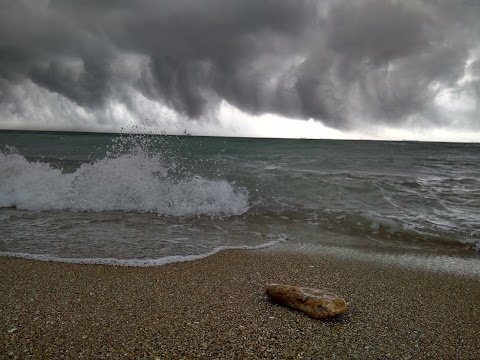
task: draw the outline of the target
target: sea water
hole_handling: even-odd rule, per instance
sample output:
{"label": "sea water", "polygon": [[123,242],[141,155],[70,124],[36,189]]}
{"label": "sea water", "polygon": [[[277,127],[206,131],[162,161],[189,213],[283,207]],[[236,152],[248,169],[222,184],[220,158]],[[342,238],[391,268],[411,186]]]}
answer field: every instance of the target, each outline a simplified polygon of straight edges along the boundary
{"label": "sea water", "polygon": [[480,225],[480,144],[361,141],[263,139],[150,135],[0,131],[0,254],[5,255],[75,262],[107,263],[125,265],[152,265],[199,258],[226,248],[248,248],[265,247],[280,243],[299,248],[316,248],[326,253],[353,254],[366,258],[386,252],[403,256],[416,256],[415,252],[426,251],[442,259],[460,257],[479,273]]}

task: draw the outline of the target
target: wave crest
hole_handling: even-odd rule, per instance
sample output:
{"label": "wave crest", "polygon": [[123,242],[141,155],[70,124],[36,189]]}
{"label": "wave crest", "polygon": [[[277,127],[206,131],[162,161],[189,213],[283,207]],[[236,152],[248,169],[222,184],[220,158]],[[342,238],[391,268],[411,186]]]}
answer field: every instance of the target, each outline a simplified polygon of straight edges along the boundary
{"label": "wave crest", "polygon": [[0,152],[0,207],[13,207],[29,210],[56,210],[60,209],[80,211],[127,211],[150,212],[166,215],[180,216],[199,215],[224,216],[242,214],[248,210],[248,190],[222,179],[216,180],[206,179],[197,175],[178,178],[169,175],[169,169],[157,154],[149,154],[141,149],[135,151],[128,154],[111,155],[89,164],[83,164],[72,173],[66,173],[46,163],[29,161],[23,156],[14,152],[5,154]]}

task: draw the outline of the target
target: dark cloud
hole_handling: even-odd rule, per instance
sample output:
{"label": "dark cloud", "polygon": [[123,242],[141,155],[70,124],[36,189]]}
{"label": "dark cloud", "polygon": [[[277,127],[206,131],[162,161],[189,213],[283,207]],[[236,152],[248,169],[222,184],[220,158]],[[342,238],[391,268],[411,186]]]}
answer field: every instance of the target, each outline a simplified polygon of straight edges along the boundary
{"label": "dark cloud", "polygon": [[191,118],[197,118],[215,108],[223,100],[251,114],[274,113],[290,117],[319,120],[333,127],[347,129],[363,126],[362,122],[402,124],[411,116],[429,114],[431,123],[448,121],[432,116],[436,96],[445,89],[465,90],[478,101],[478,79],[465,79],[466,72],[477,75],[480,67],[479,30],[480,7],[475,1],[419,0],[406,1],[384,0],[262,0],[140,0],[136,1],[4,0],[0,4],[0,111],[8,106],[12,115],[22,97],[12,97],[12,87],[30,83],[92,112],[101,110],[109,100],[115,99],[138,112],[131,97],[131,88],[150,99],[158,101]]}
{"label": "dark cloud", "polygon": [[328,15],[326,30],[329,47],[339,54],[345,55],[351,60],[367,59],[372,66],[382,65],[394,60],[408,56],[425,48],[429,45],[431,35],[429,30],[434,20],[418,6],[402,2],[374,1],[342,1],[333,5]]}

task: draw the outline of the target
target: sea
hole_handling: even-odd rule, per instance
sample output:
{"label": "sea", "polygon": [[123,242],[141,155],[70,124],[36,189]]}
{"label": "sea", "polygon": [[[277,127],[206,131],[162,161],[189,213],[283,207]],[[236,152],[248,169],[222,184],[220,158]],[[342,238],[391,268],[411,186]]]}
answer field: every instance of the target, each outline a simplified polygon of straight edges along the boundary
{"label": "sea", "polygon": [[382,262],[392,266],[415,267],[480,276],[480,143],[451,143],[239,138],[180,136],[126,133],[120,134],[59,132],[0,131],[0,255],[51,261],[136,266],[148,266],[199,259],[225,249],[287,248],[343,258]]}

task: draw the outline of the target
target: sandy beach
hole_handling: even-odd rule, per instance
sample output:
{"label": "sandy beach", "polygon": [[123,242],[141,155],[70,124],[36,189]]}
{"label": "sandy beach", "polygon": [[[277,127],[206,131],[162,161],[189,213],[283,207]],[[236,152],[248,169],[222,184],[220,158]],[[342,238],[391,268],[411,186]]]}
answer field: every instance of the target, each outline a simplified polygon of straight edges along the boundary
{"label": "sandy beach", "polygon": [[[44,262],[2,257],[0,261],[0,358],[73,358],[77,359],[130,358],[162,359],[181,358],[215,358],[318,359],[322,358],[443,359],[480,359],[480,344],[477,337],[480,332],[480,279],[391,267],[385,265],[352,261],[312,254],[264,249],[253,251],[225,251],[198,261],[146,268],[136,268]],[[264,287],[270,283],[286,283],[327,289],[349,300],[349,311],[335,320],[328,321],[314,320],[301,313],[270,303],[264,293]]]}

